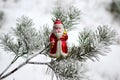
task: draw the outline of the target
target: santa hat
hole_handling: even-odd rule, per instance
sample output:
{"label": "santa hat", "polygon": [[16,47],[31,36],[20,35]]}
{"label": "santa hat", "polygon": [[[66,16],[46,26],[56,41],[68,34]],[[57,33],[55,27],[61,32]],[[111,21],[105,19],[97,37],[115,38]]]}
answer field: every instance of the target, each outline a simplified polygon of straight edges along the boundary
{"label": "santa hat", "polygon": [[57,20],[53,23],[56,24],[62,24],[62,23],[60,19],[55,19]]}

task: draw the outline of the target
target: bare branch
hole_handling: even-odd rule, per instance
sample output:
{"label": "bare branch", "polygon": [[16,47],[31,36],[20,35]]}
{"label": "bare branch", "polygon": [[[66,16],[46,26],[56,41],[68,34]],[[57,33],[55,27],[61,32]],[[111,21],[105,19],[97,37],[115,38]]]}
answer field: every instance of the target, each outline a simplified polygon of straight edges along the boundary
{"label": "bare branch", "polygon": [[44,63],[40,62],[29,62],[26,64],[32,64],[43,65],[49,65],[50,62],[45,63],[47,62]]}

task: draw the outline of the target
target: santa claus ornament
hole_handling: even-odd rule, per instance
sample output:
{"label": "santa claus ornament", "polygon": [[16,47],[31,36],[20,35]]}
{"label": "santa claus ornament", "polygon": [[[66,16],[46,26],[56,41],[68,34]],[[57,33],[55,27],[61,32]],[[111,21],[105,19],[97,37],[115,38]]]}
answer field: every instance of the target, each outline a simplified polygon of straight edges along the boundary
{"label": "santa claus ornament", "polygon": [[66,30],[65,31],[63,24],[62,23],[58,18],[54,23],[53,30],[50,36],[50,44],[51,42],[50,49],[50,54],[49,52],[50,57],[58,58],[62,57],[66,57],[68,55],[67,42],[66,42],[68,38],[68,36]]}

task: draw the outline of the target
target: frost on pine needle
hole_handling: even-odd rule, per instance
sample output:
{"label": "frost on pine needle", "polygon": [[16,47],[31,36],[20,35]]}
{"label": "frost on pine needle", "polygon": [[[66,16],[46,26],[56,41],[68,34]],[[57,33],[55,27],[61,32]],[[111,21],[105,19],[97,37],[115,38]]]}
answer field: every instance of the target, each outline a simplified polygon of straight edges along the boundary
{"label": "frost on pine needle", "polygon": [[67,58],[69,59],[65,59],[58,61],[54,61],[50,63],[51,67],[50,69],[52,69],[57,77],[58,80],[60,79],[61,80],[77,80],[86,79],[87,77],[85,75],[86,70],[87,70],[82,62],[80,62],[71,58]]}
{"label": "frost on pine needle", "polygon": [[60,19],[63,23],[64,26],[67,31],[69,31],[75,28],[75,25],[79,24],[80,16],[80,10],[73,6],[68,7],[67,9],[65,9],[62,7],[57,7],[53,10],[52,14],[55,16],[51,19],[54,21],[56,20],[54,19]]}

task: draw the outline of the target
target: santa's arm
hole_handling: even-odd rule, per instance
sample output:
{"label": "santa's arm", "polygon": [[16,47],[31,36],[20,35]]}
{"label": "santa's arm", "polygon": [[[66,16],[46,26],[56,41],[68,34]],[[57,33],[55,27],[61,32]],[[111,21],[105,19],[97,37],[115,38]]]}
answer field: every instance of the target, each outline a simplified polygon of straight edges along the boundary
{"label": "santa's arm", "polygon": [[53,33],[52,33],[50,37],[50,42],[55,42],[55,37]]}
{"label": "santa's arm", "polygon": [[52,33],[50,37],[51,48],[52,47],[53,47],[55,43],[55,37],[53,33]]}
{"label": "santa's arm", "polygon": [[64,36],[64,40],[67,40],[68,39],[68,35],[66,34],[62,35]]}
{"label": "santa's arm", "polygon": [[67,40],[68,38],[67,32],[65,30],[64,32],[61,39],[63,40]]}

